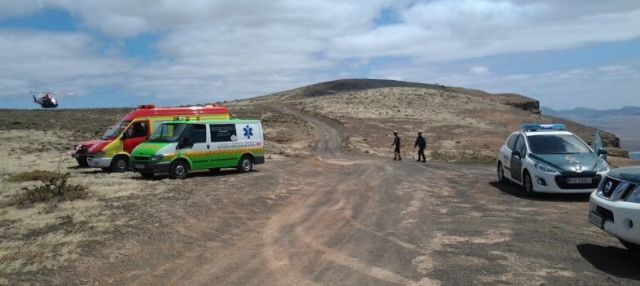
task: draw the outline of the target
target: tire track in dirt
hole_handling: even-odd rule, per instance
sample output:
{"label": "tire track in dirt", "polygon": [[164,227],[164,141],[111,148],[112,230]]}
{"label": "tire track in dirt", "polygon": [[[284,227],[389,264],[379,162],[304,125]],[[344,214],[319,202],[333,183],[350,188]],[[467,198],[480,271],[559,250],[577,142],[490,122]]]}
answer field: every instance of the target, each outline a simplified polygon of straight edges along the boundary
{"label": "tire track in dirt", "polygon": [[[316,150],[319,159],[326,163],[337,165],[338,172],[324,172],[323,176],[333,181],[315,186],[308,185],[311,195],[295,201],[272,217],[266,227],[264,234],[266,256],[272,258],[269,265],[271,270],[297,278],[290,280],[282,280],[283,284],[297,283],[310,284],[315,283],[304,277],[314,277],[313,272],[327,271],[332,268],[341,267],[360,274],[376,284],[392,284],[396,285],[419,284],[424,285],[437,284],[436,281],[423,277],[417,282],[402,275],[363,260],[349,253],[347,244],[335,243],[336,240],[352,243],[349,238],[362,231],[371,235],[374,240],[384,241],[388,244],[407,249],[412,252],[423,253],[416,245],[403,241],[389,233],[378,232],[357,221],[353,214],[357,210],[377,210],[376,216],[383,216],[387,210],[378,206],[380,190],[390,188],[394,180],[392,175],[397,175],[389,165],[375,161],[342,154],[341,130],[332,121],[284,107],[279,111],[293,114],[304,119],[318,130],[319,140]],[[337,281],[323,281],[324,277],[315,277],[323,282],[330,284]],[[362,283],[362,277],[356,277],[353,282]],[[301,249],[306,250],[306,256],[299,255]],[[349,284],[348,280],[339,282]],[[326,167],[321,170],[331,169]]]}

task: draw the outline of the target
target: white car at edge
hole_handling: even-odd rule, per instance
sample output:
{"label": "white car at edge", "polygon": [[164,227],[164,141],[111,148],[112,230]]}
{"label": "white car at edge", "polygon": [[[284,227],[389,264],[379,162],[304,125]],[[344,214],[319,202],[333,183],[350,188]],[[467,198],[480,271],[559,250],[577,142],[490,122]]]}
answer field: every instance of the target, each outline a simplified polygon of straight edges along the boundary
{"label": "white car at edge", "polygon": [[611,170],[601,183],[597,190],[590,195],[590,203],[589,222],[604,230],[619,239],[624,246],[631,250],[640,251],[640,166],[634,166],[615,169]]}

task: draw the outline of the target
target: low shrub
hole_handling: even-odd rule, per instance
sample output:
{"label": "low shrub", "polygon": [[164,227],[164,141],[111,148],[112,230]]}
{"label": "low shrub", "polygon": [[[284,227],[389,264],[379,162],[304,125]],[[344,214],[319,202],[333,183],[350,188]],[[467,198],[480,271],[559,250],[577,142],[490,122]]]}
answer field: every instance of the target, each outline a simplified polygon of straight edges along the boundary
{"label": "low shrub", "polygon": [[487,155],[478,150],[473,150],[467,151],[447,149],[434,149],[431,153],[432,160],[441,161],[467,162],[478,163],[491,163],[495,161],[495,157]]}
{"label": "low shrub", "polygon": [[49,171],[39,170],[34,170],[32,171],[19,173],[15,174],[8,178],[8,182],[17,182],[36,181],[40,181],[49,180],[53,178],[57,178],[59,177],[58,173]]}
{"label": "low shrub", "polygon": [[22,205],[30,203],[45,202],[53,200],[60,201],[72,201],[78,199],[84,199],[87,195],[86,186],[68,183],[69,173],[58,175],[41,178],[42,185],[22,188],[22,193],[17,194],[12,202],[13,205]]}

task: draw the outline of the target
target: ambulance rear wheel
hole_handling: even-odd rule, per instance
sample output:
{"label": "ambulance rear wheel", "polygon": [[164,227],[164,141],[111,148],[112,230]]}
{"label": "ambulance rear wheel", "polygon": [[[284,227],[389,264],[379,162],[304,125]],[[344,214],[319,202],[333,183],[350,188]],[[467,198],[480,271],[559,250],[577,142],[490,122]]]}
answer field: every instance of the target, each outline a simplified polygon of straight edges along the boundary
{"label": "ambulance rear wheel", "polygon": [[252,170],[254,163],[251,157],[246,155],[241,158],[237,168],[239,172],[249,172]]}
{"label": "ambulance rear wheel", "polygon": [[125,156],[117,156],[113,158],[113,159],[110,166],[110,171],[115,172],[125,172],[129,170],[128,161],[129,161],[127,157]]}
{"label": "ambulance rear wheel", "polygon": [[178,160],[171,165],[170,172],[170,177],[173,179],[185,179],[188,175],[188,166],[186,162],[182,160]]}

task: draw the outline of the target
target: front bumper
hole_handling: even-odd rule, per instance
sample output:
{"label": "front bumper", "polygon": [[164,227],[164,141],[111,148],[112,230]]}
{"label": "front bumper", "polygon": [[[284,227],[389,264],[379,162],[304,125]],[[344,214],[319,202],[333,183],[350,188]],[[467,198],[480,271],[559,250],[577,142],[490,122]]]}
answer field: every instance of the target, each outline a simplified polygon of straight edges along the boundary
{"label": "front bumper", "polygon": [[90,167],[99,168],[109,168],[111,164],[112,158],[108,157],[96,157],[89,155],[87,157],[87,163]]}
{"label": "front bumper", "polygon": [[597,192],[593,192],[590,197],[590,211],[599,213],[605,219],[603,226],[604,230],[614,236],[619,238],[636,244],[640,244],[640,204],[623,201],[611,201],[597,195]]}
{"label": "front bumper", "polygon": [[170,162],[145,162],[135,161],[131,160],[129,165],[132,170],[137,172],[156,173],[168,173],[170,168]]}
{"label": "front bumper", "polygon": [[87,153],[81,153],[73,151],[71,153],[71,157],[78,159],[85,159],[87,157]]}
{"label": "front bumper", "polygon": [[579,185],[574,187],[560,186],[556,177],[560,175],[556,174],[547,173],[536,170],[537,171],[532,172],[532,181],[534,188],[534,192],[547,193],[552,193],[575,194],[586,194],[595,191],[599,183],[603,176],[599,173],[592,179],[593,183],[585,187]]}

